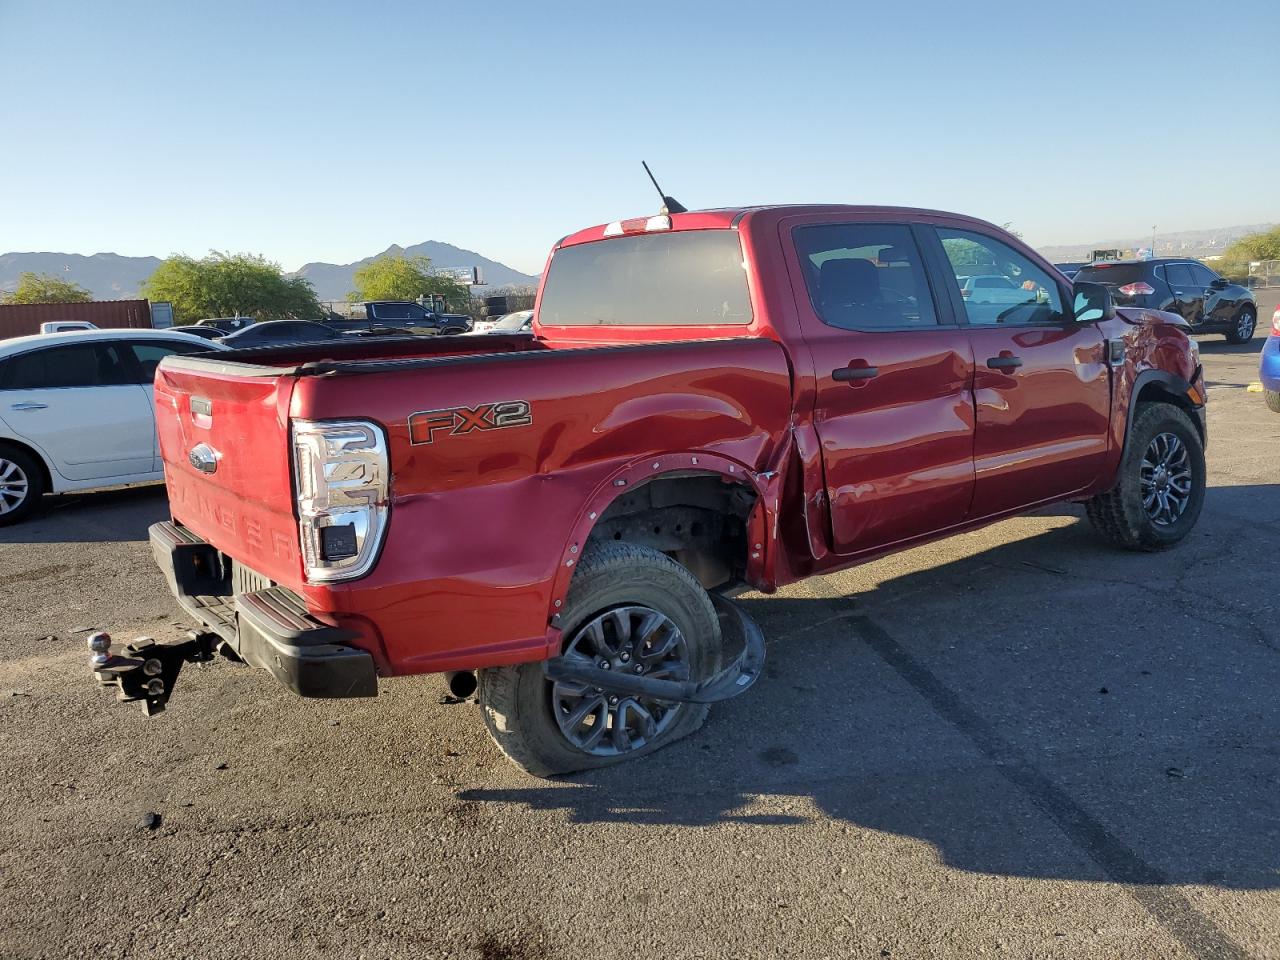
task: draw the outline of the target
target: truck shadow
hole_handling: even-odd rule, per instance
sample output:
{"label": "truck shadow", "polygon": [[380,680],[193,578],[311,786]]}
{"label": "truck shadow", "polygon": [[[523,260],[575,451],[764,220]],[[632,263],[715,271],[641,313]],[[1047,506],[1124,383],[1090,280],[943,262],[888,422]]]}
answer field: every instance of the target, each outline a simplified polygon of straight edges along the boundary
{"label": "truck shadow", "polygon": [[[1268,570],[1280,526],[1280,485],[1213,488],[1197,532],[1176,550],[1148,555],[1115,552],[1099,542],[1083,520],[898,577],[886,560],[871,575],[822,578],[774,597],[742,599],[771,640],[768,673],[746,697],[716,706],[704,731],[647,759],[554,782],[514,789],[464,791],[460,798],[566,812],[573,822],[709,826],[728,823],[784,826],[820,818],[928,842],[944,862],[962,870],[1022,877],[1113,881],[1141,885],[1208,884],[1245,890],[1280,887],[1280,751],[1274,733],[1280,726],[1280,627]],[[1018,534],[1015,520],[1002,533]]]}
{"label": "truck shadow", "polygon": [[169,518],[166,490],[162,482],[95,491],[47,495],[37,512],[18,524],[0,529],[0,543],[52,543],[146,541],[150,524]]}

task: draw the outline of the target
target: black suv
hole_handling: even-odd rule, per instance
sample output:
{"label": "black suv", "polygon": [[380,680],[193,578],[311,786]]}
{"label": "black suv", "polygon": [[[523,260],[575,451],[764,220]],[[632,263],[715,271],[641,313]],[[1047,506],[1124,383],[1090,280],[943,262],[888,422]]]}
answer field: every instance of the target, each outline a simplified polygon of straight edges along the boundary
{"label": "black suv", "polygon": [[1140,261],[1096,262],[1083,267],[1072,280],[1105,284],[1110,290],[1116,305],[1153,308],[1181,315],[1197,333],[1224,333],[1230,343],[1246,343],[1252,339],[1257,323],[1257,308],[1252,292],[1221,277],[1198,261],[1174,258],[1162,258]]}

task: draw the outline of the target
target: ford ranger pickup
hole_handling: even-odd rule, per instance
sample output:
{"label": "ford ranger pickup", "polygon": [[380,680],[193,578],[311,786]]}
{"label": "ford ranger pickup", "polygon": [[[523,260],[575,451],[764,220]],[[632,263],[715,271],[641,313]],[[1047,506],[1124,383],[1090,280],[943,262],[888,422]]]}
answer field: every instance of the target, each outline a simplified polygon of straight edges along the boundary
{"label": "ford ranger pickup", "polygon": [[[1127,549],[1154,550],[1177,544],[1195,525],[1205,493],[1205,384],[1196,346],[1178,315],[1114,305],[1105,286],[1071,282],[1017,238],[986,222],[942,212],[887,207],[781,206],[666,213],[585,228],[554,245],[537,297],[533,336],[367,339],[165,358],[155,377],[156,416],[172,519],[151,528],[155,561],[195,625],[185,639],[164,643],[143,639],[113,653],[107,634],[90,637],[95,675],[150,713],[165,707],[183,663],[222,656],[266,670],[302,697],[369,697],[391,678],[443,672],[456,696],[477,695],[490,734],[509,758],[536,775],[556,775],[643,755],[698,729],[712,703],[746,691],[761,673],[763,638],[730,596],[743,587],[763,592],[1059,501],[1079,501],[1102,538]],[[1004,278],[999,298],[964,294],[970,277]]]}

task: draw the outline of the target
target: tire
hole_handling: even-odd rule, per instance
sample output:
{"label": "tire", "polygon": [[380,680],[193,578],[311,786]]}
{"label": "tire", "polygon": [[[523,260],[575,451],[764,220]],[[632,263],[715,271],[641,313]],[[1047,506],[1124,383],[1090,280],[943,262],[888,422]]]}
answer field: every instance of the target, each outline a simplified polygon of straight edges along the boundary
{"label": "tire", "polygon": [[[1131,550],[1152,551],[1168,548],[1182,540],[1195,525],[1203,505],[1207,476],[1203,445],[1200,435],[1188,414],[1172,404],[1156,402],[1141,405],[1135,415],[1121,462],[1118,483],[1110,491],[1097,495],[1086,502],[1087,516],[1095,529],[1114,544]],[[1175,469],[1166,472],[1177,478],[1184,469],[1190,483],[1180,510],[1161,510],[1161,502],[1154,492],[1150,507],[1145,500],[1143,472],[1149,456],[1159,463],[1161,450],[1176,450],[1176,445],[1160,439],[1173,436],[1186,454],[1184,459],[1174,452]],[[1177,502],[1178,481],[1172,480],[1163,488],[1170,502]],[[1147,473],[1153,476],[1147,491],[1159,489],[1159,471],[1148,468]]]}
{"label": "tire", "polygon": [[1245,306],[1237,314],[1232,322],[1232,328],[1225,333],[1227,342],[1234,344],[1244,344],[1250,342],[1253,338],[1257,321],[1256,310],[1251,306]]}
{"label": "tire", "polygon": [[1272,412],[1280,413],[1280,391],[1264,390],[1264,396],[1266,404]]}
{"label": "tire", "polygon": [[440,335],[447,336],[451,336],[460,335],[466,331],[460,327],[448,327],[440,330]]}
{"label": "tire", "polygon": [[20,522],[37,509],[41,502],[46,486],[42,467],[34,457],[22,449],[0,443],[0,527]]}
{"label": "tire", "polygon": [[[556,694],[563,689],[545,679],[540,662],[478,671],[478,695],[486,728],[503,754],[533,776],[547,777],[603,767],[646,755],[699,730],[709,712],[709,705],[686,703],[671,705],[648,702],[649,718],[658,717],[655,733],[627,749],[618,749],[614,733],[618,716],[610,712],[607,719],[593,711],[590,726],[574,729],[590,731],[602,723],[605,733],[592,750],[583,749],[562,730],[571,713]],[[571,584],[562,616],[566,652],[578,644],[589,650],[590,626],[606,616],[623,617],[638,609],[661,615],[678,631],[689,678],[702,680],[720,668],[721,642],[718,618],[707,594],[689,571],[657,550],[624,542],[610,542],[587,549]],[[628,702],[640,704],[635,698],[619,697],[616,709],[596,692],[588,691],[576,701],[584,705],[597,700],[601,711],[619,710],[624,732],[639,717],[628,709]]]}

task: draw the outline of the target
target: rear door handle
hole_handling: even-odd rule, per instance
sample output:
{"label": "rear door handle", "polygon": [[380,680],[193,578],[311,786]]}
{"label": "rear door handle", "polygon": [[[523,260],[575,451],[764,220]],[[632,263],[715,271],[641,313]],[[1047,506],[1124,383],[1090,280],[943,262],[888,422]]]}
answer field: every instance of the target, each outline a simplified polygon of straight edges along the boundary
{"label": "rear door handle", "polygon": [[871,379],[878,375],[878,367],[847,367],[837,368],[832,371],[832,379],[838,381],[854,381]]}
{"label": "rear door handle", "polygon": [[17,411],[25,411],[47,409],[48,404],[33,402],[20,402],[11,405],[11,409]]}
{"label": "rear door handle", "polygon": [[988,368],[999,370],[1010,369],[1015,369],[1023,365],[1021,358],[1014,356],[1000,356],[987,359],[986,364]]}

